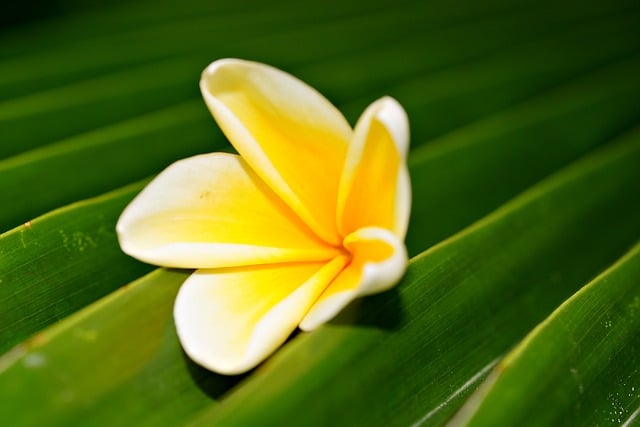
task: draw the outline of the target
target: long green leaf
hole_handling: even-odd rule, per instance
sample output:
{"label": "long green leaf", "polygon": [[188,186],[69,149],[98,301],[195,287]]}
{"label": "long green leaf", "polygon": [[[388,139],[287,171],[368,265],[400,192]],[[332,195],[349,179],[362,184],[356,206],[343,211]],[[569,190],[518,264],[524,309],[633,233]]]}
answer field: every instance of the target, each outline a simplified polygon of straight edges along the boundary
{"label": "long green leaf", "polygon": [[456,417],[452,425],[486,426],[507,425],[546,426],[551,425],[575,426],[594,425],[630,425],[639,421],[640,407],[640,301],[640,243],[614,265],[566,301],[525,338],[522,343],[504,358]]}
{"label": "long green leaf", "polygon": [[[178,107],[93,132],[0,162],[0,195],[14,202],[0,213],[0,230],[7,229],[55,207],[126,183],[155,173],[173,160],[202,152],[212,151],[223,143],[218,134],[214,133],[212,120],[199,101],[190,106]],[[598,139],[602,134],[614,130],[621,119],[623,124],[628,112],[617,114],[620,109],[627,109],[636,103],[637,81],[634,75],[626,78],[615,66],[611,74],[598,73],[592,78],[578,84],[579,89],[570,88],[558,96],[560,103],[553,99],[549,112],[560,110],[578,94],[581,99],[592,92],[597,102],[608,102],[603,107],[596,122],[605,121],[608,130],[595,130],[587,134],[587,138]],[[496,91],[495,84],[503,79],[493,77],[489,82],[477,81],[468,87],[468,91],[484,90],[484,102],[456,116],[459,121],[490,112],[540,88],[531,82],[537,67],[526,67],[532,61],[526,60],[523,66],[529,79],[522,77]],[[436,94],[441,92],[424,90],[432,94],[419,102],[404,95],[411,117],[434,116],[451,104],[451,99],[440,100]],[[578,54],[571,56],[569,70],[576,71],[576,67],[590,67],[605,54],[593,49],[588,51],[585,65]],[[527,127],[517,133],[503,136],[501,140],[511,146],[507,138],[528,139],[536,136]],[[430,120],[426,134],[433,133],[450,124],[450,120]],[[440,86],[449,88],[462,78],[455,74],[451,80],[431,79],[434,89]],[[52,189],[34,200],[30,195],[40,189],[42,182],[47,182]],[[545,63],[539,85],[547,85],[552,81],[548,72],[550,65]],[[505,60],[500,60],[497,65],[484,70],[484,75],[500,75],[495,71],[504,68]],[[626,85],[609,94],[610,79],[622,80]],[[557,78],[566,78],[562,62],[558,60],[552,69],[561,70]],[[459,209],[460,214],[467,214],[467,220],[477,218],[472,209]],[[460,102],[472,95],[459,91],[456,99]],[[584,32],[570,35],[569,40],[582,39]],[[501,116],[490,120],[497,124],[509,119]],[[525,57],[539,62],[541,57],[531,54]],[[548,51],[550,43],[543,43],[540,48],[544,52]],[[496,204],[488,199],[489,209],[481,212],[486,213]],[[447,228],[439,236],[444,237],[453,231]],[[507,193],[501,200],[505,200],[518,190]],[[479,70],[472,68],[467,75],[473,81],[471,74]],[[477,173],[472,167],[461,172]],[[571,126],[572,122],[566,121],[558,126]],[[526,143],[522,142],[514,149],[521,150]],[[625,43],[616,43],[620,47],[624,50]],[[327,71],[326,66],[318,66],[321,70]],[[500,123],[493,131],[501,129]],[[585,120],[579,116],[575,121]],[[608,24],[603,28],[611,30]],[[423,180],[416,180],[418,186]],[[417,146],[422,141],[413,142]]]}
{"label": "long green leaf", "polygon": [[[472,312],[454,323],[464,325],[471,316],[474,321],[448,339],[449,345],[436,343],[444,327],[476,300],[489,302],[521,277],[534,284],[550,267],[556,274],[568,277],[567,287],[577,286],[587,273],[570,260],[565,250],[580,249],[570,256],[586,255],[592,263],[592,274],[601,265],[611,260],[629,238],[626,233],[640,233],[637,211],[621,213],[612,202],[619,201],[620,193],[638,186],[637,172],[633,167],[640,155],[640,138],[635,134],[632,143],[578,166],[519,199],[462,235],[415,260],[399,296],[407,305],[407,313],[401,313],[397,294],[388,294],[367,300],[361,312],[350,312],[360,317],[355,327],[340,325],[346,318],[318,332],[297,338],[291,346],[254,374],[253,381],[239,390],[238,397],[255,396],[258,400],[267,398],[263,405],[282,405],[277,394],[278,387],[290,387],[313,400],[307,388],[326,387],[333,377],[342,379],[333,388],[352,387],[362,381],[361,375],[367,375],[397,348],[407,348],[407,361],[400,353],[391,358],[392,362],[421,366],[418,377],[412,380],[403,374],[396,380],[416,388],[424,380],[440,381],[442,364],[451,361],[444,352],[460,353],[478,345],[474,325],[490,323],[488,333],[505,318],[512,322],[522,308],[530,312],[528,318],[516,321],[521,331],[567,292],[566,288],[554,289],[555,298],[543,306],[533,305],[529,298],[516,299],[517,305],[494,320],[490,311]],[[58,338],[18,349],[9,359],[6,375],[16,378],[29,375],[33,382],[17,382],[7,392],[19,408],[30,400],[30,388],[42,382],[43,397],[56,402],[56,411],[47,412],[50,421],[91,420],[92,424],[109,424],[136,419],[136,423],[144,423],[149,410],[158,405],[153,412],[166,425],[181,424],[172,414],[210,403],[195,384],[202,383],[217,396],[231,384],[227,379],[200,370],[193,373],[194,379],[175,372],[194,368],[180,352],[171,324],[164,331],[162,351],[146,355],[146,363],[126,364],[130,377],[121,381],[103,381],[79,402],[74,398],[66,404],[60,403],[55,392],[63,387],[41,373],[25,369],[23,361],[35,353],[45,358],[52,351],[61,362],[48,364],[48,370],[64,372],[76,353],[87,360],[86,343],[69,341],[77,329],[91,329],[84,323],[99,324],[113,332],[94,337],[103,346],[131,348],[136,342],[128,333],[119,334],[118,329],[130,322],[132,329],[143,318],[147,300],[155,301],[154,308],[169,314],[173,294],[164,292],[163,282],[176,274],[159,272],[141,282],[132,284],[129,289],[137,289],[135,296],[122,292],[90,308],[83,314],[65,321],[43,336],[53,335]],[[576,233],[595,225],[602,216],[627,222],[619,232],[613,233],[605,225],[599,224],[597,239],[576,239]],[[473,361],[483,367],[515,338],[512,334],[482,351]],[[153,399],[142,401],[135,399],[148,386],[151,371],[160,384],[170,383],[181,391],[177,395],[174,389],[155,390]],[[547,231],[538,236],[535,257],[525,250],[533,223]],[[365,372],[352,368],[351,358],[368,351],[379,356],[369,356]],[[428,369],[430,357],[415,352],[432,343],[440,355],[435,366]],[[518,257],[508,258],[513,247],[505,248],[509,235],[526,231],[517,240]],[[82,371],[73,364],[71,376],[91,376],[92,363],[86,362]],[[437,406],[443,390],[430,389],[431,393],[421,389]],[[467,382],[470,367],[451,377],[452,382]],[[503,266],[511,273],[496,283],[492,274]],[[552,280],[535,290],[538,296],[554,288]],[[580,193],[579,204],[568,203],[566,193]],[[560,204],[562,215],[551,215],[548,206],[553,203]],[[546,270],[532,274],[537,262],[551,264]],[[307,414],[320,424],[323,419],[320,415],[326,408]],[[604,174],[612,174],[608,183],[594,186]],[[269,411],[251,406],[258,416],[267,416]],[[387,399],[387,388],[379,388],[378,398]],[[514,295],[509,293],[491,304],[495,306]],[[380,350],[388,339],[394,344],[386,351]],[[265,381],[271,384],[261,392],[256,391]],[[343,396],[351,390],[331,390]],[[161,372],[155,371],[158,362],[166,369]],[[364,414],[356,410],[352,415],[358,419]],[[233,396],[229,402],[232,408],[238,403]],[[408,416],[417,417],[418,405]],[[451,287],[458,290],[452,295],[446,294]],[[72,396],[78,395],[69,381]],[[111,369],[123,369],[122,365],[114,364]],[[394,331],[373,327],[400,328]],[[428,287],[424,289],[425,277],[429,277]],[[295,372],[289,372],[291,366],[298,366]],[[376,378],[387,382],[387,375]],[[169,317],[164,317],[165,324],[170,324]],[[379,410],[390,410],[387,404]],[[394,393],[410,393],[394,389]],[[373,398],[369,392],[363,399]],[[104,357],[99,351],[95,357]]]}
{"label": "long green leaf", "polygon": [[[197,97],[197,78],[208,57],[200,55],[157,62],[110,75],[88,80],[0,103],[0,131],[8,141],[20,140],[20,149],[47,143],[100,126],[192,97]],[[364,87],[372,89],[367,82],[390,74],[395,80],[411,70],[425,72],[428,68],[461,61],[473,56],[481,57],[489,50],[499,48],[501,44],[512,45],[522,38],[529,39],[541,31],[540,23],[532,20],[530,15],[522,12],[522,16],[500,16],[445,30],[435,34],[424,34],[405,40],[396,40],[392,43],[382,43],[378,40],[370,40],[371,46],[363,47],[355,54],[344,54],[345,59],[323,61],[319,66],[312,64],[310,72],[323,77],[318,83],[322,86],[337,86],[336,97],[338,101],[352,97],[354,92],[362,97]],[[326,69],[366,68],[372,57],[380,64],[366,75],[354,80],[353,74],[341,73],[335,77]],[[437,55],[410,57],[417,48],[431,50],[444,42],[453,47]],[[554,17],[544,29],[546,35],[556,27],[565,28],[567,22]],[[251,55],[264,50],[266,46],[261,43],[252,43],[246,54]],[[470,43],[464,34],[482,32],[485,36]],[[516,27],[519,31],[506,40],[502,33]],[[629,43],[626,37],[614,44],[624,46]],[[290,53],[286,59],[290,63],[296,59]],[[41,126],[28,126],[37,121]],[[345,77],[351,77],[347,83],[343,82]],[[616,33],[621,25],[617,21]],[[402,59],[412,59],[410,63]]]}
{"label": "long green leaf", "polygon": [[[0,194],[4,200],[13,200],[0,213],[0,231],[6,230],[58,206],[110,190],[155,173],[174,161],[191,155],[213,151],[226,143],[217,131],[209,113],[201,102],[192,101],[128,121],[87,133],[56,144],[49,145],[0,162]],[[49,190],[40,192],[44,185]],[[32,197],[34,193],[38,194],[37,198]]]}
{"label": "long green leaf", "polygon": [[[189,60],[182,59],[144,67],[139,70],[100,78],[90,82],[79,83],[41,94],[36,94],[0,104],[0,129],[6,142],[0,146],[0,157],[7,157],[70,135],[88,130],[93,126],[103,125],[111,121],[137,114],[197,95],[197,83],[199,74],[206,64],[216,58],[211,51],[211,42],[199,42],[207,45],[199,55],[190,55]],[[253,56],[271,46],[270,52],[275,53],[274,47],[295,36],[314,40],[322,37],[326,29],[321,26],[304,28],[303,34],[284,33],[280,41],[263,38],[260,43],[248,43],[248,53]],[[328,43],[325,49],[328,56],[354,49],[351,43]],[[363,27],[373,25],[377,22],[362,19],[359,23],[345,26],[355,35],[363,31]],[[237,42],[223,48],[230,54],[224,55],[219,44],[216,55],[229,56],[241,49],[241,45]],[[376,37],[379,42],[396,34],[392,27]],[[369,45],[376,40],[350,38],[356,46]],[[294,64],[306,59],[303,54],[295,55],[288,54],[287,59]],[[136,81],[145,79],[145,74],[152,74],[156,76],[138,85]],[[110,111],[103,118],[100,112],[102,107]],[[38,82],[45,82],[48,76],[38,76]],[[173,70],[177,66],[182,68],[177,77]],[[41,125],[34,128],[28,125],[35,121]],[[411,17],[411,13],[405,10],[404,15]],[[47,129],[50,122],[52,128],[50,134]],[[38,58],[42,62],[46,62],[47,58]],[[140,53],[148,52],[138,47]],[[114,79],[118,81],[117,85],[112,84]],[[95,66],[94,62],[89,62],[89,66]],[[189,41],[183,41],[188,47]],[[156,90],[163,85],[167,87]],[[168,47],[164,46],[162,52]]]}
{"label": "long green leaf", "polygon": [[[639,97],[633,86],[640,86],[634,77],[625,77],[635,69],[625,64],[610,70],[555,94],[524,105],[520,108],[480,122],[412,154],[411,167],[415,199],[428,200],[430,204],[415,203],[408,243],[410,254],[416,254],[462,228],[549,173],[574,159],[606,139],[608,135],[618,132],[628,123],[629,105],[635,105]],[[52,157],[46,155],[43,160],[26,157],[23,164],[27,166],[37,165],[42,172],[49,170],[53,181],[75,189],[98,187],[109,172],[110,164],[119,165],[128,179],[157,166],[145,153],[158,162],[170,161],[171,155],[180,154],[183,145],[167,144],[168,153],[155,147],[161,131],[166,136],[170,130],[189,147],[189,141],[199,143],[209,130],[209,119],[206,128],[195,127],[193,120],[208,114],[204,108],[190,105],[150,117],[146,124],[138,121],[114,129],[112,133],[99,133],[88,139],[82,138],[63,147],[57,161],[51,162]],[[4,322],[7,339],[6,348],[60,317],[51,314],[51,308],[63,303],[67,308],[66,315],[123,284],[118,280],[92,294],[86,289],[82,299],[67,298],[67,293],[101,269],[110,267],[106,262],[119,252],[115,240],[104,248],[105,255],[98,246],[82,259],[84,270],[71,270],[66,263],[59,266],[65,273],[56,273],[55,266],[49,271],[59,279],[43,287],[32,287],[34,294],[21,293],[21,298],[9,299],[28,280],[34,284],[39,282],[25,277],[4,286],[6,304],[13,303],[6,311]],[[59,263],[59,253],[50,250],[60,246],[60,240],[54,231],[54,238],[45,238],[30,254],[20,253],[7,257],[1,267],[5,273],[12,271],[24,274],[33,259],[41,259],[54,266]],[[16,216],[30,206],[46,206],[60,199],[60,191],[54,191],[49,200],[44,196],[36,203],[20,195],[28,188],[38,189],[39,179],[25,186],[8,187],[16,201],[14,212],[9,207],[5,214]],[[106,197],[99,202],[102,213],[100,220],[112,228],[124,204],[135,193],[129,192],[122,199],[119,195]],[[94,233],[96,227],[105,227],[90,217],[83,224],[73,219],[84,212],[71,209],[55,216],[60,221],[77,226],[75,233]],[[81,163],[88,155],[102,160],[97,167],[92,162],[78,167],[83,179],[83,186],[74,186],[77,170],[66,174],[59,171],[70,163]],[[554,149],[553,157],[537,149],[540,135],[551,130]],[[0,249],[12,254],[19,230],[0,238]],[[556,139],[555,135],[573,130],[575,122],[588,122],[581,136],[575,135],[570,139]],[[500,180],[508,164],[521,165],[510,180]],[[34,319],[22,314],[27,306],[42,314]],[[170,117],[180,125],[176,127],[164,128]],[[6,183],[16,182],[17,173],[7,174]],[[619,82],[612,94],[609,87],[612,78]],[[492,186],[492,193],[479,198],[487,186]],[[23,323],[24,330],[11,327],[15,323]],[[26,170],[28,177],[30,169],[18,166],[17,171]],[[431,204],[439,205],[441,209],[430,209]],[[113,177],[108,182],[117,183],[119,178]],[[115,135],[121,143],[112,144]],[[154,129],[154,133],[145,133],[148,128]],[[10,330],[15,334],[10,340]]]}
{"label": "long green leaf", "polygon": [[44,216],[2,235],[0,241],[0,354],[47,325],[66,316],[89,303],[149,271],[151,267],[133,260],[122,253],[115,237],[115,222],[119,214],[133,197],[142,188],[142,184],[134,184],[116,192],[68,207]]}
{"label": "long green leaf", "polygon": [[[580,74],[600,68],[604,68],[612,62],[627,60],[637,54],[640,38],[636,30],[637,14],[628,20],[614,19],[604,25],[592,25],[585,29],[544,39],[540,42],[523,46],[516,50],[500,52],[493,57],[476,63],[468,63],[454,69],[447,69],[438,74],[406,82],[388,91],[407,106],[413,117],[427,117],[430,119],[411,122],[413,131],[426,139],[434,138],[465,124],[471,119],[497,111],[546,90],[551,91],[571,80],[580,80]],[[612,35],[612,39],[598,37],[586,51],[581,49],[585,39],[593,39],[600,33]],[[347,113],[361,107],[361,102],[346,107]],[[596,84],[602,85],[607,82],[602,81]],[[416,97],[417,92],[422,96]]]}
{"label": "long green leaf", "polygon": [[[113,412],[114,416],[124,409],[129,413],[135,413],[138,405],[134,399],[143,396],[150,401],[170,390],[171,400],[156,400],[157,410],[136,414],[147,425],[168,425],[190,414],[193,409],[201,408],[208,398],[193,380],[189,369],[198,370],[181,354],[171,316],[171,304],[180,285],[188,275],[182,272],[159,270],[121,289],[57,326],[37,335],[0,359],[0,400],[0,415],[4,421],[14,425],[63,425],[78,424],[79,419],[69,416],[91,409],[95,412],[101,409],[94,404],[100,398],[109,399],[108,391],[113,391],[113,398],[128,392],[133,398],[121,408]],[[223,390],[235,380],[219,378],[209,391]],[[39,403],[36,411],[27,400],[15,400],[26,388],[30,389],[31,400]],[[138,376],[137,389],[119,390],[117,386],[128,383],[133,375]],[[111,425],[104,419],[98,419],[95,424],[86,417],[81,424],[94,425]],[[121,419],[127,425],[133,419]]]}
{"label": "long green leaf", "polygon": [[[569,295],[620,255],[640,234],[640,199],[629,200],[628,195],[640,192],[640,132],[635,132],[626,140],[604,152],[599,152],[530,190],[478,223],[413,260],[407,275],[397,292],[371,298],[354,305],[336,320],[313,333],[301,335],[258,369],[218,405],[210,408],[193,425],[303,425],[440,424],[457,408],[486,368]],[[341,411],[347,401],[350,410]]]}
{"label": "long green leaf", "polygon": [[[6,101],[0,105],[0,131],[8,141],[20,140],[20,144],[6,144],[0,147],[0,155],[5,156],[121,119],[197,95],[196,79],[203,65],[213,59],[208,46],[206,53],[147,65],[122,72]],[[408,42],[395,36],[394,44],[384,43],[381,37],[364,39],[367,45],[357,44],[361,53],[351,65],[358,64],[358,70],[368,66],[361,63],[375,57],[379,63],[374,72],[361,77],[356,85],[351,79],[350,92],[343,89],[335,91],[338,102],[346,98],[343,92],[350,93],[366,85],[367,80],[393,72],[401,75],[414,67],[424,72],[431,68],[483,56],[486,52],[533,38],[542,32],[547,35],[554,30],[566,28],[570,21],[567,17],[548,17],[545,12],[540,19],[532,21],[529,11],[525,10],[518,15],[499,16],[443,30],[434,34],[420,34]],[[236,55],[242,54],[251,57],[259,56],[260,52],[268,51],[271,58],[278,55],[278,49],[287,46],[286,41],[291,35],[249,43],[245,50],[236,43],[233,48]],[[303,50],[294,56],[285,48],[280,63],[291,64],[305,59]],[[344,44],[330,43],[325,39],[328,56],[332,51],[341,52],[344,57],[352,57]],[[326,60],[321,71],[315,73],[327,79],[326,69],[340,69],[345,65]],[[406,65],[416,47],[441,54],[413,57],[411,66]],[[369,26],[373,25],[370,19],[346,27],[355,35],[363,32],[362,22]],[[304,31],[315,38],[323,39],[321,28]],[[485,37],[469,40],[468,34],[481,33]],[[586,18],[581,13],[570,17],[580,22]],[[448,44],[451,48],[443,51],[435,50],[441,44]],[[593,20],[593,11],[586,9],[585,16]],[[502,37],[506,30],[513,33],[508,39]],[[413,15],[406,11],[400,16],[404,19]],[[319,81],[319,87],[330,86],[327,82]],[[346,32],[330,29],[344,37]],[[34,122],[39,122],[41,126],[29,126]],[[372,46],[376,52],[372,56]],[[391,31],[382,33],[397,34]],[[620,44],[625,45],[624,38]]]}
{"label": "long green leaf", "polygon": [[[239,21],[251,14],[262,14],[273,7],[269,5],[256,4],[251,0],[239,0],[232,2],[205,2],[198,0],[182,0],[180,9],[170,0],[139,0],[135,2],[107,2],[96,9],[82,10],[74,10],[75,2],[68,6],[73,12],[50,19],[27,22],[22,25],[0,32],[0,58],[7,58],[40,52],[51,49],[63,49],[70,45],[77,45],[79,33],[83,36],[81,43],[99,42],[114,35],[166,24],[175,21],[182,21],[198,17],[216,15],[223,21]],[[279,5],[288,6],[290,2],[280,0]],[[60,0],[57,4],[64,3]]]}
{"label": "long green leaf", "polygon": [[[14,218],[7,226],[24,221],[45,210],[116,187],[154,172],[180,155],[215,149],[205,138],[222,143],[201,103],[181,106],[105,128],[29,152],[28,134],[41,134],[39,145],[54,141],[35,127],[34,117],[49,117],[61,137],[78,132],[192,96],[180,60],[199,69],[217,56],[245,56],[290,69],[344,105],[351,121],[372,98],[391,93],[407,106],[412,120],[411,172],[414,184],[414,211],[408,245],[413,255],[455,232],[554,171],[637,123],[639,117],[637,3],[632,1],[510,4],[501,0],[486,2],[402,2],[379,7],[331,0],[316,4],[280,2],[286,13],[260,6],[244,12],[245,0],[225,4],[187,0],[176,13],[168,2],[153,8],[144,0],[95,18],[90,14],[50,22],[72,26],[49,39],[50,25],[31,26],[13,39],[0,37],[0,99],[32,93],[33,97],[8,101],[7,114],[26,113],[23,124],[8,118],[15,140],[4,131],[0,151],[25,152],[0,164],[0,195],[15,205],[1,210]],[[181,353],[170,317],[176,289],[189,272],[159,270],[113,293],[71,317],[63,318],[149,270],[119,253],[112,227],[122,207],[137,192],[136,186],[51,213],[0,237],[0,330],[14,344],[60,318],[60,322],[13,349],[0,359],[0,418],[13,425],[177,425],[221,419],[233,422],[290,424],[304,407],[304,424],[441,424],[451,415],[505,352],[568,296],[612,262],[638,237],[640,201],[622,194],[638,194],[638,135],[632,135],[627,146],[600,152],[523,195],[478,224],[412,261],[409,273],[399,290],[366,300],[317,333],[296,337],[285,349],[233,390],[238,378],[219,377],[197,367]],[[140,90],[123,84],[113,99],[107,91],[90,102],[80,91],[65,115],[64,90],[134,75],[131,66],[161,59],[185,76],[154,76],[147,90],[172,80],[176,85],[153,95],[159,100],[126,100]],[[634,379],[633,365],[609,366],[612,381],[598,377],[602,393],[583,399],[584,408],[601,405],[605,394],[617,413],[622,408],[615,379]],[[580,352],[572,362],[586,364],[603,357]],[[150,141],[170,135],[185,146]],[[553,88],[597,68],[601,69],[559,89]],[[22,249],[20,239],[35,230],[28,248]],[[41,101],[53,103],[44,116],[37,112]],[[111,231],[91,247],[104,226]],[[516,107],[511,106],[543,91],[549,91]],[[630,349],[628,338],[620,338],[620,348]],[[133,12],[118,23],[118,13]],[[85,250],[65,252],[73,244]]]}
{"label": "long green leaf", "polygon": [[5,148],[2,154],[6,156],[21,152],[40,145],[47,144],[103,126],[178,103],[197,96],[197,81],[200,70],[199,60],[181,58],[177,60],[159,62],[96,78],[18,98],[0,102],[0,133],[7,144],[17,146]]}
{"label": "long green leaf", "polygon": [[[375,53],[366,51],[296,69],[296,73],[310,81],[323,85],[331,98],[340,102],[351,101],[342,107],[348,117],[355,118],[371,100],[371,94],[383,86],[388,87],[387,91],[403,101],[409,109],[455,95],[475,93],[474,97],[484,102],[473,102],[473,107],[501,108],[516,100],[532,95],[571,77],[583,70],[593,68],[639,49],[636,29],[637,15],[633,13],[623,17],[615,16],[609,19],[601,17],[597,20],[587,16],[572,22],[548,20],[543,36],[536,33],[537,26],[524,26],[528,31],[508,29],[505,19],[489,19],[465,27],[446,30],[421,38],[415,38],[399,45],[377,47]],[[478,41],[474,38],[469,40],[468,33],[490,33]],[[593,39],[589,50],[579,49],[586,39]],[[472,109],[468,108],[461,112],[463,121]],[[363,77],[361,72],[363,67],[372,70]],[[430,53],[427,55],[412,55],[419,50]],[[508,41],[503,38],[506,30],[511,34]],[[335,68],[342,71],[337,75],[333,76]],[[352,102],[351,97],[363,98]],[[332,76],[329,82],[325,82],[328,75]]]}
{"label": "long green leaf", "polygon": [[437,139],[414,153],[411,162],[424,165],[412,177],[416,202],[413,207],[407,245],[411,254],[416,254],[459,230],[460,224],[469,224],[537,181],[602,143],[623,132],[638,120],[640,81],[635,78],[640,61],[640,57],[596,72],[580,80],[507,110],[458,129]]}
{"label": "long green leaf", "polygon": [[[70,47],[0,62],[0,92],[4,97],[29,94],[37,90],[54,87],[152,61],[171,58],[181,55],[200,55],[203,67],[217,56],[253,56],[256,60],[266,53],[272,63],[285,64],[293,57],[302,60],[311,61],[329,57],[337,52],[348,52],[376,41],[385,41],[418,31],[422,8],[421,4],[410,2],[404,9],[383,4],[369,9],[362,13],[362,8],[355,4],[340,2],[340,6],[333,8],[318,5],[311,7],[300,4],[284,13],[272,10],[265,14],[247,15],[240,20],[227,20],[216,16],[176,22],[155,28],[141,30],[135,33],[122,33],[98,42],[81,43]],[[296,50],[293,55],[290,46],[291,39],[304,44],[308,49]]]}

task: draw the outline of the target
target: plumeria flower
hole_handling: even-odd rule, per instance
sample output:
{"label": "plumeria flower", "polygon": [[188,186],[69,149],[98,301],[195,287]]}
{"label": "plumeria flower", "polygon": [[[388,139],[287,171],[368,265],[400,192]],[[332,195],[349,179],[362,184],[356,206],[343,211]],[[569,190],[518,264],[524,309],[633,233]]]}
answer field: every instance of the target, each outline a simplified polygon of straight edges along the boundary
{"label": "plumeria flower", "polygon": [[197,363],[218,373],[237,374],[253,368],[281,345],[297,326],[308,332],[331,319],[354,298],[386,290],[396,284],[405,272],[408,258],[404,244],[411,202],[410,184],[406,161],[408,146],[408,122],[405,112],[395,100],[385,97],[368,106],[353,130],[340,112],[317,91],[285,72],[263,64],[235,59],[216,60],[203,73],[200,84],[206,105],[239,155],[224,153],[205,154],[178,161],[159,174],[127,207],[116,224],[121,247],[126,253],[142,261],[165,267],[197,269],[183,284],[175,301],[174,314],[177,332],[185,352]]}

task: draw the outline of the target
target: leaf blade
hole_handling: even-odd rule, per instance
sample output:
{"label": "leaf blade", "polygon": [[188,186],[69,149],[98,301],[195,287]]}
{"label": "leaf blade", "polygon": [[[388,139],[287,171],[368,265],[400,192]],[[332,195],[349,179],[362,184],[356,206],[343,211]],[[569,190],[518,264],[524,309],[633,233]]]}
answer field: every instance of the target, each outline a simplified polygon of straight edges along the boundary
{"label": "leaf blade", "polygon": [[[431,249],[413,261],[399,295],[371,298],[327,327],[300,337],[276,355],[217,406],[195,420],[193,425],[204,425],[215,421],[221,425],[239,425],[259,419],[263,425],[276,425],[286,419],[317,425],[325,423],[347,398],[351,409],[337,423],[370,422],[382,419],[394,426],[421,420],[423,408],[436,408],[447,396],[446,387],[429,387],[436,384],[450,384],[453,390],[464,384],[516,342],[534,325],[575,289],[616,258],[640,233],[639,202],[618,220],[621,229],[601,223],[599,219],[618,215],[620,203],[626,203],[627,189],[639,187],[636,165],[640,156],[640,133],[635,132],[627,141],[603,154],[592,156],[528,191],[461,233]],[[430,424],[440,424],[457,408],[444,406],[437,415],[428,420]],[[403,299],[406,320],[397,319],[398,298]],[[626,185],[612,176],[626,168]],[[553,272],[563,276],[563,287],[549,274]],[[365,395],[358,395],[355,390],[369,390]],[[585,238],[583,230],[591,230],[591,236]],[[589,272],[583,266],[587,261],[591,267]],[[507,306],[501,305],[506,298],[511,303]],[[553,200],[553,214],[548,210]],[[320,392],[326,397],[317,401]]]}
{"label": "leaf blade", "polygon": [[570,297],[532,331],[517,347],[510,351],[453,420],[450,425],[492,425],[526,420],[528,425],[548,425],[554,423],[576,425],[626,422],[625,414],[631,422],[640,405],[640,396],[636,391],[640,377],[637,368],[637,336],[640,329],[640,320],[637,312],[640,305],[640,294],[636,282],[640,272],[640,245],[636,244],[631,250],[609,268]]}

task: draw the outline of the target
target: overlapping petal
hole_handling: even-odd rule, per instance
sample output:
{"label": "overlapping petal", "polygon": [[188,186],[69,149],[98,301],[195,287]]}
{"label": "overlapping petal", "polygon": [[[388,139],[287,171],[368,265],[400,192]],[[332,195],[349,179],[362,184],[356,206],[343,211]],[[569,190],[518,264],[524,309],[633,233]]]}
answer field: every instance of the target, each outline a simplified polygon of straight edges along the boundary
{"label": "overlapping petal", "polygon": [[255,171],[318,235],[331,244],[339,244],[335,219],[338,185],[352,131],[342,114],[327,100],[315,90],[287,73],[266,65],[237,59],[226,59],[214,62],[203,73],[200,85],[206,103],[223,131],[236,149]]}
{"label": "overlapping petal", "polygon": [[225,153],[214,153],[189,158],[175,163],[165,170],[144,189],[125,210],[118,221],[117,229],[121,246],[125,252],[141,260],[162,266],[184,268],[208,268],[296,261],[314,261],[331,259],[338,251],[316,237],[284,203],[265,185],[239,156]]}
{"label": "overlapping petal", "polygon": [[178,334],[186,353],[198,363],[219,373],[236,374],[253,368],[284,342],[296,326],[308,331],[329,320],[355,298],[389,289],[399,281],[408,263],[404,242],[412,197],[406,161],[409,139],[407,115],[393,98],[383,97],[365,110],[353,132],[341,113],[317,91],[286,73],[264,64],[234,59],[213,62],[202,74],[200,85],[206,104],[222,129],[241,156],[220,153],[196,156],[173,164],[152,181],[123,212],[116,228],[123,251],[141,260],[162,266],[198,269],[181,287],[173,310]]}
{"label": "overlapping petal", "polygon": [[398,282],[405,272],[407,263],[407,252],[402,240],[389,230],[373,227],[366,227],[358,230],[346,237],[344,241],[344,248],[350,252],[350,262],[323,292],[300,323],[300,328],[309,331],[331,319],[341,310],[355,298],[387,290]]}
{"label": "overlapping petal", "polygon": [[367,227],[379,227],[391,230],[402,240],[405,236],[409,218],[411,199],[410,181],[406,163],[409,141],[408,119],[404,110],[393,98],[385,97],[371,104],[364,112],[356,125],[354,137],[349,147],[339,189],[337,213],[338,227],[342,235],[346,235],[360,228]]}
{"label": "overlapping petal", "polygon": [[191,358],[201,365],[220,373],[235,374],[251,369],[282,344],[295,328],[314,301],[347,262],[347,257],[339,256],[327,263],[306,263],[196,271],[182,286],[177,297],[174,312],[177,331],[184,349]]}

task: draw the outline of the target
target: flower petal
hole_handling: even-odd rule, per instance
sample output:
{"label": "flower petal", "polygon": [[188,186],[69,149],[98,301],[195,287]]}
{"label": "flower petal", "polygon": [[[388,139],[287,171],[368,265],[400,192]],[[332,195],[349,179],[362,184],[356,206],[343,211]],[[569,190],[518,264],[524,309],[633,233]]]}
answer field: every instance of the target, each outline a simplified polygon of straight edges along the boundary
{"label": "flower petal", "polygon": [[236,149],[255,171],[320,237],[332,244],[338,244],[335,221],[336,203],[339,180],[352,130],[343,115],[327,100],[315,90],[287,73],[260,63],[234,59],[223,59],[212,63],[203,73],[200,85],[206,103],[221,128]]}
{"label": "flower petal", "polygon": [[315,302],[300,324],[300,328],[304,330],[311,330],[331,319],[350,302],[357,297],[380,292],[389,289],[397,283],[405,272],[408,259],[406,249],[402,241],[393,233],[385,229],[371,227],[360,229],[346,237],[344,241],[345,248],[350,252],[352,257],[350,262]]}
{"label": "flower petal", "polygon": [[409,140],[408,120],[405,112],[395,99],[385,97],[371,104],[363,114],[356,125],[354,136],[349,148],[339,188],[338,205],[338,226],[341,234],[346,235],[361,228],[374,226],[392,230],[401,240],[405,237],[410,213],[411,195],[409,175],[406,163]]}
{"label": "flower petal", "polygon": [[196,156],[174,163],[153,180],[127,207],[118,221],[117,229],[121,247],[128,254],[146,262],[167,267],[188,268],[210,268],[292,261],[327,260],[336,255],[337,250],[318,239],[282,201],[259,179],[239,156],[225,153],[215,153]]}
{"label": "flower petal", "polygon": [[253,368],[283,343],[298,324],[313,302],[345,265],[347,261],[346,256],[340,256],[327,263],[310,263],[247,267],[212,270],[198,270],[181,287],[175,303],[174,314],[178,335],[185,351],[194,361],[207,368],[223,374],[238,374]]}

